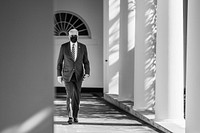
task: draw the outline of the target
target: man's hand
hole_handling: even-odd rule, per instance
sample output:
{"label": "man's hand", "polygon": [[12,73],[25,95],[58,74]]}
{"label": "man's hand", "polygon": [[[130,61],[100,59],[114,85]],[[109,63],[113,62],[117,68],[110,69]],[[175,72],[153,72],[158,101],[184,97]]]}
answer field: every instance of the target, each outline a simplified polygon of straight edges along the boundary
{"label": "man's hand", "polygon": [[62,76],[58,76],[57,79],[60,84],[62,84],[63,79]]}
{"label": "man's hand", "polygon": [[84,80],[89,77],[89,74],[85,74],[83,78],[83,80]]}

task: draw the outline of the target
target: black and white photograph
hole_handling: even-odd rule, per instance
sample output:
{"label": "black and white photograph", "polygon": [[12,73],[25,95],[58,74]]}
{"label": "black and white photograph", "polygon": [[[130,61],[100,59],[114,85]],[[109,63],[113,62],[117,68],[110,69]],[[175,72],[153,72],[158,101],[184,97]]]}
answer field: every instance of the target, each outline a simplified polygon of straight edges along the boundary
{"label": "black and white photograph", "polygon": [[0,109],[0,133],[199,133],[200,104],[198,104],[200,91],[200,71],[199,67],[200,61],[200,47],[199,43],[200,19],[200,1],[195,0],[85,0],[0,0],[0,7]]}

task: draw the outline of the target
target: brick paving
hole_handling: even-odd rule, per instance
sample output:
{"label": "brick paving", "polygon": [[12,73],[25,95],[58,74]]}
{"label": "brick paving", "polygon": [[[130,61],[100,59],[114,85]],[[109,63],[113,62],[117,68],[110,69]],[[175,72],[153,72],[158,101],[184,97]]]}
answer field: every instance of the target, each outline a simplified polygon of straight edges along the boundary
{"label": "brick paving", "polygon": [[55,107],[54,120],[54,133],[163,133],[154,128],[131,115],[123,111],[108,103],[102,98],[98,96],[91,94],[84,94],[86,93],[82,94],[81,102],[79,114],[79,123],[70,125],[67,122],[68,119],[66,115],[66,106],[65,97],[66,96],[62,95],[57,96],[54,102]]}

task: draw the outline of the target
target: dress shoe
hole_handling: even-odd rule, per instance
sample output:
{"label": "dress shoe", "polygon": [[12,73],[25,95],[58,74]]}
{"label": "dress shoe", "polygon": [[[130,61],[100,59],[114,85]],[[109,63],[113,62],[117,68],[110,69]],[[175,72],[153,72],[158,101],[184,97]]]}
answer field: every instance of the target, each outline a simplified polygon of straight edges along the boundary
{"label": "dress shoe", "polygon": [[78,119],[76,118],[74,118],[74,123],[78,123]]}
{"label": "dress shoe", "polygon": [[69,117],[68,122],[68,124],[72,124],[72,119],[73,118]]}

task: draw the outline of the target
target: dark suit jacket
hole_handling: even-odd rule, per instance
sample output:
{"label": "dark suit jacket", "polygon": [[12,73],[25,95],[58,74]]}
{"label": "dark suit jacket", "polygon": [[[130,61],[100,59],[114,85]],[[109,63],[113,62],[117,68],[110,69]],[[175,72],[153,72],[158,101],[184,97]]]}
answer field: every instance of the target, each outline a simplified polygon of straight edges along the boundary
{"label": "dark suit jacket", "polygon": [[69,82],[70,81],[73,74],[75,71],[75,74],[77,81],[82,81],[84,73],[85,74],[90,74],[90,64],[88,59],[88,55],[86,45],[82,44],[83,43],[78,42],[77,49],[77,57],[75,62],[72,58],[72,56],[70,46],[70,42],[68,42],[61,45],[60,51],[57,63],[57,76],[63,76],[64,80],[67,82]]}

